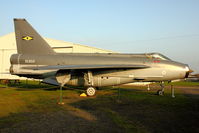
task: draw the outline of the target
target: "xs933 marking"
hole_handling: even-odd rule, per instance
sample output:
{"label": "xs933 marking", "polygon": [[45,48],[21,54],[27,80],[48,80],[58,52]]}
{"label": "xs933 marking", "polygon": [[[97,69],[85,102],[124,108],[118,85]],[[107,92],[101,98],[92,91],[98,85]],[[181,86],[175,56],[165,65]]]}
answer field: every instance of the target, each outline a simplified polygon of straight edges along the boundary
{"label": "xs933 marking", "polygon": [[31,64],[35,63],[35,60],[33,59],[25,59],[25,63],[27,63]]}

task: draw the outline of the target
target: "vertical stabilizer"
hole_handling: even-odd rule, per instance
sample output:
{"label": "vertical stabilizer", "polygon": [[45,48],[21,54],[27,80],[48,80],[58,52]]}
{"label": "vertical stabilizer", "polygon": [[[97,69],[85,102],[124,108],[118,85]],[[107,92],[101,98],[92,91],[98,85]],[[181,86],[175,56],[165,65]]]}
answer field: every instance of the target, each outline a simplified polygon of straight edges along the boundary
{"label": "vertical stabilizer", "polygon": [[17,48],[17,52],[20,54],[55,54],[55,53],[51,47],[49,45],[34,29],[25,19],[14,19],[15,30],[16,40]]}

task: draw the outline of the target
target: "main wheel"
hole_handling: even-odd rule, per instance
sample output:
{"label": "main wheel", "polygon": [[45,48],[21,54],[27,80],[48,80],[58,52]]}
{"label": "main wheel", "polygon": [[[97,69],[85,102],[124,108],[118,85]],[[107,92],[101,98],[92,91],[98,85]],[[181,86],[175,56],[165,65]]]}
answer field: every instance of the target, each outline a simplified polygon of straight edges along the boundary
{"label": "main wheel", "polygon": [[86,91],[86,94],[89,96],[94,96],[96,93],[96,91],[94,87],[88,87]]}

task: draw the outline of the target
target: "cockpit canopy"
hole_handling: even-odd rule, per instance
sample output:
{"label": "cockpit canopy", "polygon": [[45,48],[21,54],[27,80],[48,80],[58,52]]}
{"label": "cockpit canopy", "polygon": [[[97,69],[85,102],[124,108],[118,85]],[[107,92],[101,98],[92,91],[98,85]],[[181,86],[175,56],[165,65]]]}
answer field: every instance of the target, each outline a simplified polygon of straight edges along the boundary
{"label": "cockpit canopy", "polygon": [[153,59],[166,60],[171,60],[171,59],[159,53],[147,53],[146,56]]}

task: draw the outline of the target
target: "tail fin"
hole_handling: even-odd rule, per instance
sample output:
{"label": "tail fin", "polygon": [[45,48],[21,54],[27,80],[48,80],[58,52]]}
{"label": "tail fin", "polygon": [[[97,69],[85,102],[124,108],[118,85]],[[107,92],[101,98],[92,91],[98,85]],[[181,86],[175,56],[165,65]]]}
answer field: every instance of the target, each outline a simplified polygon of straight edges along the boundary
{"label": "tail fin", "polygon": [[15,29],[16,40],[17,48],[17,52],[20,54],[55,54],[55,53],[51,47],[48,44],[34,29],[25,19],[14,19]]}

